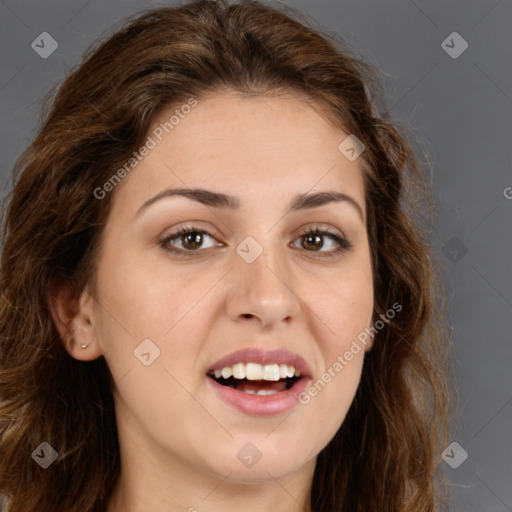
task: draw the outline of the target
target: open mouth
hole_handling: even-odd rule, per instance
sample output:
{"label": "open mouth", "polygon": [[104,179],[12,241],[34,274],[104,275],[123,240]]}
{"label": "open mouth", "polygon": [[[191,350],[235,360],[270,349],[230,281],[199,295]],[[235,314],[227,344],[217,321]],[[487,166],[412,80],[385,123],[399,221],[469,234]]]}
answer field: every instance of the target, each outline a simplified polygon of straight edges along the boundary
{"label": "open mouth", "polygon": [[291,389],[301,378],[300,371],[296,370],[294,366],[283,364],[274,364],[262,365],[255,363],[239,363],[229,367],[225,367],[221,369],[211,370],[207,375],[221,385],[229,387],[248,394],[259,395],[271,395]]}

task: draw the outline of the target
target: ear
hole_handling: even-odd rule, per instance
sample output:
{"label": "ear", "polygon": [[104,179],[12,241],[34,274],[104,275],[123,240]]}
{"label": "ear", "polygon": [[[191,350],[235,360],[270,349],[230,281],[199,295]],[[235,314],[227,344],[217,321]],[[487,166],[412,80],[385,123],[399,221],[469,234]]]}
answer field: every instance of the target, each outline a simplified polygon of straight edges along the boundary
{"label": "ear", "polygon": [[72,288],[69,282],[57,281],[53,285],[47,297],[49,307],[53,320],[58,331],[65,349],[75,359],[86,361],[95,359],[102,355],[101,349],[97,341],[93,310],[93,298],[86,289],[79,296]]}

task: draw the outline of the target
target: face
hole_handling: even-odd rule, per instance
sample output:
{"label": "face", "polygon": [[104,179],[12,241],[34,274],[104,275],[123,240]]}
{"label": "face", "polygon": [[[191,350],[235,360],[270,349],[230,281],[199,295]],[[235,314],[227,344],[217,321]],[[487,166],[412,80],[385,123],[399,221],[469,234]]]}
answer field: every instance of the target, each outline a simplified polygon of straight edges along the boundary
{"label": "face", "polygon": [[[316,456],[341,426],[359,384],[364,355],[370,344],[353,351],[349,361],[345,356],[361,332],[371,324],[373,305],[372,269],[365,220],[365,198],[360,159],[349,161],[337,148],[348,135],[330,125],[318,111],[296,97],[268,96],[248,99],[226,91],[202,99],[167,132],[157,129],[175,112],[175,107],[162,113],[149,133],[152,148],[117,186],[98,261],[97,294],[92,301],[89,323],[93,337],[89,357],[103,354],[116,382],[115,399],[120,440],[162,461],[198,471],[239,482],[260,482],[289,475],[315,463]],[[180,188],[186,195],[168,192]]]}

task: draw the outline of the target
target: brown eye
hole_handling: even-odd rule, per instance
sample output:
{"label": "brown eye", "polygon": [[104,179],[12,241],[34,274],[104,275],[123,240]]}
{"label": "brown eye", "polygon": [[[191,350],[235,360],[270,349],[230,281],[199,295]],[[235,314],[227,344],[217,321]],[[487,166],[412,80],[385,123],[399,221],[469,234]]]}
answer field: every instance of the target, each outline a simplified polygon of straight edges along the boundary
{"label": "brown eye", "polygon": [[296,244],[295,247],[304,249],[308,252],[313,253],[318,253],[319,256],[326,257],[335,256],[342,252],[351,248],[352,244],[347,240],[339,235],[325,230],[315,229],[311,229],[301,234],[297,241],[300,241],[300,248]]}
{"label": "brown eye", "polygon": [[323,241],[322,237],[317,234],[306,234],[308,235],[303,235],[302,240],[302,247],[308,250],[318,250],[322,248],[323,246]]}
{"label": "brown eye", "polygon": [[[220,245],[212,235],[206,231],[202,229],[191,227],[185,227],[178,231],[165,237],[160,241],[160,245],[167,251],[178,254],[184,254],[201,253],[203,249],[206,249]],[[207,239],[211,239],[210,245],[205,246]]]}
{"label": "brown eye", "polygon": [[182,245],[185,249],[192,250],[199,249],[203,242],[203,233],[195,232],[191,232],[180,236],[181,241]]}

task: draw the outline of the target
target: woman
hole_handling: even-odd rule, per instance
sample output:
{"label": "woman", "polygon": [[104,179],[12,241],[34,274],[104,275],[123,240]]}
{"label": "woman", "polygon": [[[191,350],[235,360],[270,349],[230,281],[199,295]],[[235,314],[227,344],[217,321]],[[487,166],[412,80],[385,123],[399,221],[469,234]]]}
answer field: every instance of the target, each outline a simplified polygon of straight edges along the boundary
{"label": "woman", "polygon": [[235,6],[222,1],[201,1],[148,11],[97,46],[59,88],[41,131],[17,163],[13,190],[6,207],[2,269],[0,380],[0,492],[7,497],[8,511],[199,511],[260,510],[325,512],[344,511],[433,511],[438,507],[437,465],[447,441],[448,392],[445,365],[449,341],[443,321],[442,290],[419,218],[421,201],[429,194],[420,167],[405,139],[378,106],[380,85],[368,66],[309,27],[294,13],[248,1]]}

